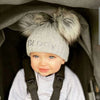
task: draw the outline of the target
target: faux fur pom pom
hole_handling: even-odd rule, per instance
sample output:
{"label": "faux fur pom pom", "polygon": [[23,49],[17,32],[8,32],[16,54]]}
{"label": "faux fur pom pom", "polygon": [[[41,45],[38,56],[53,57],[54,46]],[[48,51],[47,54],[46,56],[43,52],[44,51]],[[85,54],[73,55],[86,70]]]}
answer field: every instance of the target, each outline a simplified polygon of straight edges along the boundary
{"label": "faux fur pom pom", "polygon": [[66,39],[69,44],[75,41],[80,34],[80,30],[81,26],[79,22],[79,19],[78,18],[72,11],[64,9],[65,8],[59,8],[57,12],[55,14],[54,12],[54,17],[57,24],[58,29],[61,35]]}
{"label": "faux fur pom pom", "polygon": [[34,14],[30,13],[31,14],[28,14],[18,22],[20,22],[19,25],[20,23],[20,27],[21,27],[25,30],[21,33],[25,36],[29,36],[32,32],[33,30],[34,32],[34,29],[48,21],[50,17],[46,14],[42,13],[32,13]]}

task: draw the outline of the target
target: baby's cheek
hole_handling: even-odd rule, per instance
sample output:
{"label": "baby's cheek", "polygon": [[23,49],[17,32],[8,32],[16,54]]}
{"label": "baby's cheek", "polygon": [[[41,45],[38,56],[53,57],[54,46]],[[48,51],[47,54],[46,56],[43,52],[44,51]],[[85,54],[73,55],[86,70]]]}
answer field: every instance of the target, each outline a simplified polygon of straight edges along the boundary
{"label": "baby's cheek", "polygon": [[60,70],[61,66],[60,64],[56,64],[54,69],[55,69],[56,72]]}
{"label": "baby's cheek", "polygon": [[34,71],[34,66],[32,65],[31,66],[31,67]]}
{"label": "baby's cheek", "polygon": [[38,68],[36,66],[32,66],[32,69],[37,72],[38,72]]}
{"label": "baby's cheek", "polygon": [[31,62],[31,65],[32,69],[35,69],[35,64]]}

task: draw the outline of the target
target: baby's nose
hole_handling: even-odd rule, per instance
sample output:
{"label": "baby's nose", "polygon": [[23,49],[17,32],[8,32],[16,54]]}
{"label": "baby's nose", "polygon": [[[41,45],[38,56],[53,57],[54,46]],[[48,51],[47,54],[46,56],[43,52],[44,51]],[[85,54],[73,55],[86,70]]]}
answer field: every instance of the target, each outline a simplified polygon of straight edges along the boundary
{"label": "baby's nose", "polygon": [[46,58],[41,58],[40,61],[40,65],[42,65],[42,66],[47,64],[47,62]]}

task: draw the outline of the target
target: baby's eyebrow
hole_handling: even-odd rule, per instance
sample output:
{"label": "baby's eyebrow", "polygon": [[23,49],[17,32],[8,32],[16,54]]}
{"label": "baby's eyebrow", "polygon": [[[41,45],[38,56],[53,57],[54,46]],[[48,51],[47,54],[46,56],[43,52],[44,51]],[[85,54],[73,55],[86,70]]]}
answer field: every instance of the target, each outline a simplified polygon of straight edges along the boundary
{"label": "baby's eyebrow", "polygon": [[51,56],[55,57],[55,55],[48,55]]}

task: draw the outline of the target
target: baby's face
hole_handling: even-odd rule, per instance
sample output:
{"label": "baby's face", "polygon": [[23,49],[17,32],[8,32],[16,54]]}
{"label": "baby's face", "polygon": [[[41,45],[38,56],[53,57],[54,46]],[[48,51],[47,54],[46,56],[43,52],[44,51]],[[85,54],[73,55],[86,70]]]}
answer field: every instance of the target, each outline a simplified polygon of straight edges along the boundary
{"label": "baby's face", "polygon": [[48,53],[38,52],[34,52],[30,54],[31,62],[31,66],[33,70],[37,72],[43,76],[47,76],[54,73],[58,72],[62,64],[66,63],[65,62],[62,58],[54,54]]}

